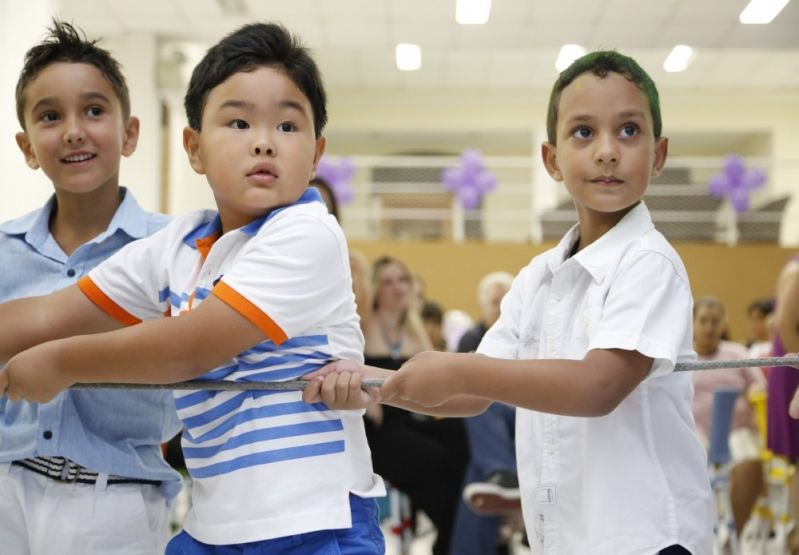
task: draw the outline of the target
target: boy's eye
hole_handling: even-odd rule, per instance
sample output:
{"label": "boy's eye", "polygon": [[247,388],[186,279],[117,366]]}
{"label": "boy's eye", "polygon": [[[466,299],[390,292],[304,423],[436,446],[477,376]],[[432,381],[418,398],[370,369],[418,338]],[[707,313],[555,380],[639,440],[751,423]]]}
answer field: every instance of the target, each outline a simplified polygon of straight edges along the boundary
{"label": "boy's eye", "polygon": [[635,136],[638,132],[638,126],[634,124],[625,124],[620,130],[620,135],[626,137],[630,137]]}
{"label": "boy's eye", "polygon": [[245,121],[240,119],[235,119],[235,120],[230,121],[229,126],[235,129],[241,129],[241,130],[249,128],[249,124]]}
{"label": "boy's eye", "polygon": [[573,136],[577,138],[590,138],[592,134],[590,128],[583,126],[581,126],[576,128],[573,132]]}
{"label": "boy's eye", "polygon": [[282,132],[291,132],[295,130],[296,128],[293,123],[287,122],[285,122],[278,125],[278,130]]}
{"label": "boy's eye", "polygon": [[46,122],[50,122],[55,121],[59,119],[57,113],[53,111],[47,111],[40,115],[40,121]]}
{"label": "boy's eye", "polygon": [[90,116],[95,117],[99,116],[103,114],[103,110],[101,107],[97,106],[92,106],[87,109],[86,113]]}

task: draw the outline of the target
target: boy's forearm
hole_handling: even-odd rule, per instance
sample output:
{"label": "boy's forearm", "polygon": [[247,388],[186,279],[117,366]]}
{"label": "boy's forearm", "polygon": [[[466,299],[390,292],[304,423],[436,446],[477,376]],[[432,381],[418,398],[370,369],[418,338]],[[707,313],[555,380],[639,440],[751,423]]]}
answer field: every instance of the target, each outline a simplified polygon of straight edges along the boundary
{"label": "boy's forearm", "polygon": [[121,325],[94,305],[76,286],[70,286],[52,294],[18,299],[0,304],[0,362],[6,362],[16,354],[41,343],[78,334],[93,333],[115,329]]}
{"label": "boy's forearm", "polygon": [[77,336],[55,341],[53,346],[58,352],[58,367],[75,382],[86,383],[112,382],[117,383],[174,383],[188,380],[203,374],[203,368],[194,368],[196,372],[191,371],[191,362],[184,354],[184,350],[173,344],[171,349],[167,341],[162,341],[151,333],[144,334],[140,333],[150,326],[145,323],[139,325],[107,333]]}
{"label": "boy's forearm", "polygon": [[404,400],[394,399],[386,404],[399,408],[422,414],[426,414],[432,416],[466,417],[473,416],[480,414],[486,410],[492,401],[488,399],[466,395],[459,395],[449,399],[446,403],[435,407],[426,407],[410,401]]}
{"label": "boy's forearm", "polygon": [[16,354],[30,347],[48,339],[46,329],[46,322],[39,297],[15,300],[0,304],[0,320],[2,328],[0,335],[0,363],[5,363]]}
{"label": "boy's forearm", "polygon": [[462,394],[483,397],[515,406],[548,413],[576,416],[601,416],[613,410],[645,376],[647,371],[644,365],[634,369],[619,361],[614,361],[611,351],[603,351],[599,356],[595,350],[582,360],[514,360],[498,359],[476,355],[463,355],[470,358],[450,370],[456,382],[455,391]]}
{"label": "boy's forearm", "polygon": [[241,315],[214,297],[209,297],[200,307],[181,316],[148,321],[109,333],[70,338],[64,342],[64,369],[77,382],[176,383],[196,378],[223,364],[238,354],[264,340],[263,333]]}

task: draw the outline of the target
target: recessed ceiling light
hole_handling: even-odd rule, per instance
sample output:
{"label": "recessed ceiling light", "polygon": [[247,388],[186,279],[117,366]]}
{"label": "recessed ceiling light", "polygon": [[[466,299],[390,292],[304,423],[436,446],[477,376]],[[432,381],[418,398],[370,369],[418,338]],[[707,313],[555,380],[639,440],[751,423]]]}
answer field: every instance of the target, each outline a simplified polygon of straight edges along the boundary
{"label": "recessed ceiling light", "polygon": [[554,66],[558,71],[562,71],[569,67],[576,59],[586,54],[586,49],[580,45],[574,44],[566,44],[562,46]]}
{"label": "recessed ceiling light", "polygon": [[751,0],[740,14],[739,19],[740,23],[745,24],[768,24],[775,18],[790,0]]}
{"label": "recessed ceiling light", "polygon": [[457,0],[456,5],[456,19],[457,23],[466,25],[469,24],[484,24],[488,22],[490,14],[491,4],[491,0]]}
{"label": "recessed ceiling light", "polygon": [[398,69],[405,71],[411,71],[418,70],[421,66],[421,49],[418,45],[410,43],[401,43],[397,45],[395,50],[396,62]]}
{"label": "recessed ceiling light", "polygon": [[663,69],[668,72],[681,72],[686,70],[695,57],[694,51],[692,47],[685,45],[676,45],[669,54],[663,63]]}

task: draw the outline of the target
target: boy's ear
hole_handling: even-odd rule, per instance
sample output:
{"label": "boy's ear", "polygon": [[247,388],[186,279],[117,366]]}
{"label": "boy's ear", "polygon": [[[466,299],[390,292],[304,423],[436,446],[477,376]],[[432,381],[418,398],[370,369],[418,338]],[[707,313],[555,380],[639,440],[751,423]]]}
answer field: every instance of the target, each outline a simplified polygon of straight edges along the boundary
{"label": "boy's ear", "polygon": [[655,146],[654,159],[651,178],[653,179],[661,173],[665,165],[668,151],[668,137],[661,137],[656,140]]}
{"label": "boy's ear", "polygon": [[315,177],[315,175],[318,164],[322,156],[323,156],[326,144],[326,139],[324,136],[320,136],[316,141],[314,158],[313,163],[313,173]]}
{"label": "boy's ear", "polygon": [[121,154],[127,157],[133,154],[136,150],[139,134],[140,126],[140,122],[138,118],[131,115],[125,123],[125,126]]}
{"label": "boy's ear", "polygon": [[548,172],[553,179],[557,181],[562,181],[562,174],[560,170],[556,152],[556,146],[548,142],[543,142],[541,148],[542,160]]}
{"label": "boy's ear", "polygon": [[16,142],[19,148],[24,155],[26,164],[33,170],[39,169],[40,166],[36,157],[36,155],[28,138],[25,132],[18,132],[15,136]]}
{"label": "boy's ear", "polygon": [[202,175],[205,173],[200,153],[199,136],[199,132],[190,127],[185,127],[183,131],[183,145],[189,159],[190,164],[196,173]]}

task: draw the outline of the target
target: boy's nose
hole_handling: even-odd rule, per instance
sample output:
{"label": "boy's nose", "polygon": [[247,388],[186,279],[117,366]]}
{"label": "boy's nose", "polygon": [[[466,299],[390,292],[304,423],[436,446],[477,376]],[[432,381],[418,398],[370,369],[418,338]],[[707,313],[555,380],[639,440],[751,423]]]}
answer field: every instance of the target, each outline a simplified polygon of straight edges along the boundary
{"label": "boy's nose", "polygon": [[85,135],[83,131],[80,126],[74,125],[70,125],[66,128],[64,139],[69,144],[79,144],[83,143],[85,139]]}
{"label": "boy's nose", "polygon": [[618,162],[618,156],[619,158],[618,150],[615,143],[612,139],[607,138],[598,140],[595,155],[596,163],[610,163],[614,164]]}
{"label": "boy's nose", "polygon": [[274,154],[274,150],[272,146],[268,144],[266,140],[262,140],[255,142],[252,149],[252,153],[257,156],[264,155],[271,156]]}

